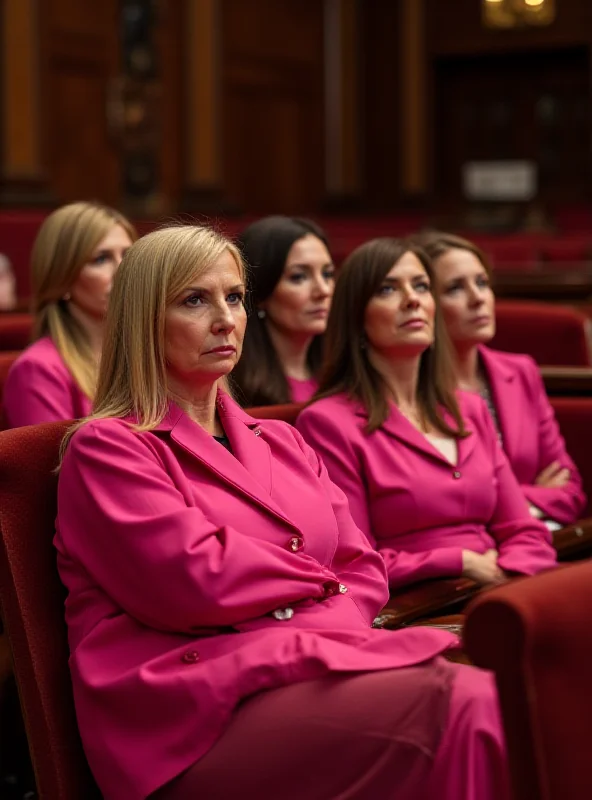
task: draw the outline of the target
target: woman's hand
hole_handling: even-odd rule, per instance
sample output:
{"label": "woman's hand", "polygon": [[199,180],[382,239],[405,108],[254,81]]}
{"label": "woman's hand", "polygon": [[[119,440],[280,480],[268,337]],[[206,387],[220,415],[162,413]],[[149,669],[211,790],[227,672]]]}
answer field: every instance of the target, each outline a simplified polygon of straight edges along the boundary
{"label": "woman's hand", "polygon": [[568,483],[570,476],[570,472],[567,468],[562,468],[560,463],[558,461],[554,461],[541,471],[535,480],[535,484],[548,488],[559,488],[564,486]]}
{"label": "woman's hand", "polygon": [[505,581],[506,577],[504,573],[497,564],[498,553],[495,549],[491,549],[482,554],[469,550],[462,550],[462,556],[463,570],[462,575],[475,581],[481,585],[499,584]]}

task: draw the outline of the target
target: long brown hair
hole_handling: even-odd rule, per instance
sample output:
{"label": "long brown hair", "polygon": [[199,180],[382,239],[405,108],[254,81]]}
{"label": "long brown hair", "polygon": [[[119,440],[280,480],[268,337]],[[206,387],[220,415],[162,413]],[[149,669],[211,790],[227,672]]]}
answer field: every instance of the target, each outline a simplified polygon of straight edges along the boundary
{"label": "long brown hair", "polygon": [[[241,359],[232,374],[231,382],[238,388],[237,396],[245,406],[258,406],[288,403],[291,399],[289,384],[269,333],[266,320],[258,315],[259,304],[271,296],[282,276],[288,255],[294,243],[308,235],[314,235],[330,250],[324,231],[311,220],[277,215],[263,218],[249,225],[238,238],[237,244],[249,268],[249,301],[247,305],[248,320]],[[315,336],[307,352],[307,365],[312,375],[317,375],[321,365],[322,336]]]}
{"label": "long brown hair", "polygon": [[[339,393],[345,393],[362,403],[368,414],[367,432],[370,433],[380,427],[389,415],[388,390],[383,378],[370,361],[365,345],[364,322],[366,306],[381,286],[388,273],[406,252],[411,252],[417,257],[431,279],[432,275],[431,265],[426,253],[410,241],[391,238],[378,238],[365,243],[352,252],[341,268],[334,294],[325,337],[325,352],[319,387],[313,401]],[[418,402],[421,413],[435,428],[443,433],[459,438],[467,435],[454,390],[455,385],[449,341],[441,320],[436,299],[435,343],[421,355],[418,386]],[[442,407],[449,412],[457,425],[453,429],[442,416]]]}
{"label": "long brown hair", "polygon": [[457,249],[467,251],[473,254],[482,265],[491,280],[492,274],[491,265],[483,251],[474,243],[462,237],[450,233],[438,231],[425,231],[415,235],[411,239],[417,246],[424,250],[427,255],[432,262],[453,249]]}

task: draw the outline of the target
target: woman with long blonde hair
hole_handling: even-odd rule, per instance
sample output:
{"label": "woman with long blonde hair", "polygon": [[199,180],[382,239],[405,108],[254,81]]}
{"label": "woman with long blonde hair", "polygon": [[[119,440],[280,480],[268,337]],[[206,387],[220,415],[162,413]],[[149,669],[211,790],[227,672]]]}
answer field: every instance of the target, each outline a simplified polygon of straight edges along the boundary
{"label": "woman with long blonde hair", "polygon": [[33,342],[14,363],[6,380],[3,401],[7,426],[12,427],[86,416],[90,411],[96,388],[97,371],[102,347],[104,321],[114,275],[125,252],[138,237],[133,225],[118,211],[96,203],[78,202],[58,208],[44,221],[34,243],[31,260],[32,302],[34,316]]}
{"label": "woman with long blonde hair", "polygon": [[142,238],[127,253],[114,282],[93,416],[75,425],[65,445],[59,478],[56,543],[58,571],[68,591],[65,609],[71,650],[70,665],[79,729],[90,766],[105,800],[174,800],[255,797],[259,800],[330,800],[347,795],[350,800],[504,800],[509,797],[503,736],[492,675],[475,668],[446,661],[441,655],[457,639],[436,629],[375,630],[371,624],[388,597],[384,563],[352,520],[346,498],[329,479],[323,464],[292,427],[280,421],[253,419],[225,392],[224,383],[240,358],[246,325],[244,267],[237,247],[209,228],[190,227],[157,231]]}

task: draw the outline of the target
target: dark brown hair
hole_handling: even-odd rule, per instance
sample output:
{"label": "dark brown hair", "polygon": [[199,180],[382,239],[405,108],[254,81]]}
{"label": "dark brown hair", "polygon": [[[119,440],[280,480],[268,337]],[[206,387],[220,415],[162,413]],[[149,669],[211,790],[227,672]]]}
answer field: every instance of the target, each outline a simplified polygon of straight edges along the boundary
{"label": "dark brown hair", "polygon": [[[248,267],[249,301],[247,305],[247,324],[243,346],[242,356],[232,374],[232,383],[236,386],[238,399],[246,406],[272,405],[291,402],[290,388],[281,363],[270,336],[265,319],[260,319],[257,312],[260,304],[271,296],[282,276],[289,252],[295,242],[308,235],[314,235],[329,249],[327,238],[321,228],[310,220],[283,216],[270,216],[257,221],[248,226],[238,238],[237,244]],[[322,336],[315,336],[307,352],[307,364],[313,376],[318,373],[321,361]]]}
{"label": "dark brown hair", "polygon": [[479,261],[487,273],[488,277],[492,278],[492,271],[490,263],[482,250],[475,244],[471,241],[457,235],[444,232],[434,231],[425,231],[412,237],[412,241],[425,251],[431,261],[433,262],[444,254],[453,249],[465,250],[473,254]]}
{"label": "dark brown hair", "polygon": [[[318,391],[312,401],[344,392],[362,403],[368,414],[367,432],[371,433],[382,425],[389,414],[387,388],[383,378],[370,362],[365,345],[364,326],[365,310],[370,300],[379,290],[387,274],[407,251],[417,256],[431,280],[432,276],[431,265],[426,253],[411,241],[388,238],[380,238],[365,243],[352,252],[341,268],[334,294],[325,337],[325,353]],[[422,414],[438,431],[456,437],[463,437],[467,435],[455,394],[455,382],[448,338],[440,318],[436,299],[435,342],[421,357],[418,387],[418,403]],[[446,409],[454,419],[457,428],[452,428],[443,417],[441,408]]]}

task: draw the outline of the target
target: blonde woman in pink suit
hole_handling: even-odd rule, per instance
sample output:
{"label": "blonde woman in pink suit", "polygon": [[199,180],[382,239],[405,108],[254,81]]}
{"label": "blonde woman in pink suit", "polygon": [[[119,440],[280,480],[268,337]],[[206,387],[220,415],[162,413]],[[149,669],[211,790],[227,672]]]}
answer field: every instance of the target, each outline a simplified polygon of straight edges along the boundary
{"label": "blonde woman in pink suit", "polygon": [[34,243],[31,260],[34,323],[33,328],[33,343],[15,361],[7,377],[3,393],[3,406],[7,427],[17,427],[30,424],[83,417],[90,413],[102,343],[104,320],[114,274],[126,250],[137,237],[134,228],[126,218],[115,210],[95,203],[79,202],[56,209],[43,223]]}
{"label": "blonde woman in pink suit", "polygon": [[434,232],[423,235],[419,240],[432,260],[435,282],[445,324],[454,349],[454,364],[459,387],[480,394],[486,401],[502,445],[527,500],[532,514],[542,519],[552,530],[574,522],[584,510],[586,502],[578,469],[567,452],[537,366],[530,356],[496,351],[486,346],[495,334],[495,298],[491,287],[489,266],[482,251],[471,242],[451,234]]}
{"label": "blonde woman in pink suit", "polygon": [[325,361],[317,399],[300,414],[297,427],[321,457],[333,481],[345,492],[355,522],[384,558],[391,587],[396,588],[424,579],[465,575],[484,585],[499,583],[509,574],[529,575],[553,566],[556,560],[547,528],[529,515],[526,502],[499,444],[486,406],[479,396],[456,392],[445,339],[431,289],[430,264],[424,252],[409,243],[394,239],[378,239],[361,246],[345,261],[337,285],[326,335]]}
{"label": "blonde woman in pink suit", "polygon": [[508,797],[505,752],[492,676],[441,657],[457,640],[447,632],[422,627],[393,632],[371,628],[388,595],[384,563],[353,522],[343,492],[331,482],[321,461],[293,427],[278,421],[253,419],[225,391],[225,381],[240,356],[245,327],[244,268],[237,248],[211,229],[191,227],[157,231],[135,243],[123,259],[112,291],[94,412],[66,438],[59,481],[56,543],[59,573],[68,591],[66,615],[71,653],[70,664],[78,722],[87,758],[106,800],[187,800],[198,797],[221,800],[239,796],[264,800],[331,800],[346,796],[352,800],[500,800]]}

